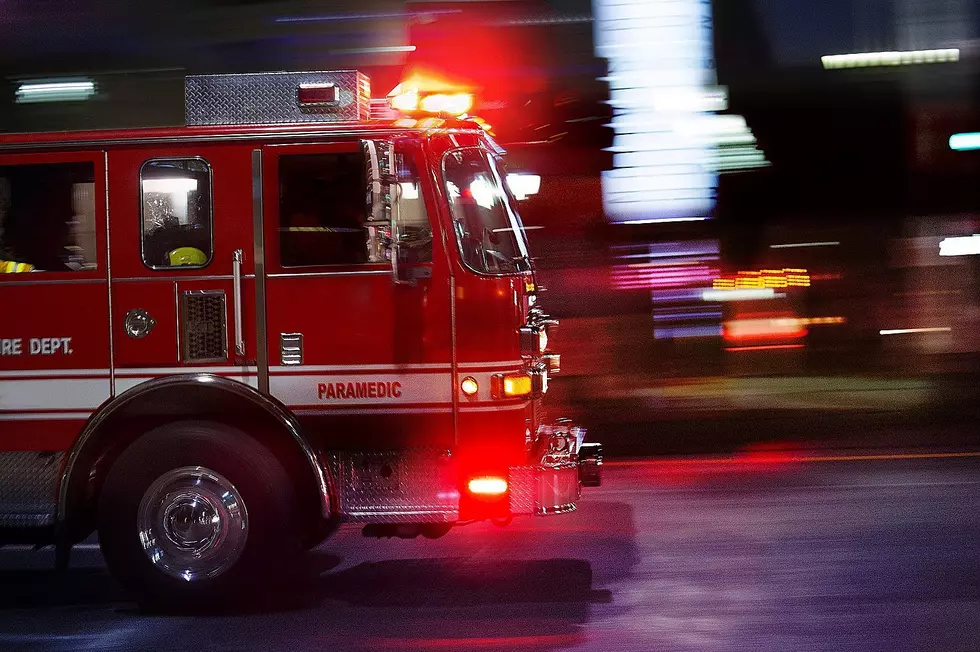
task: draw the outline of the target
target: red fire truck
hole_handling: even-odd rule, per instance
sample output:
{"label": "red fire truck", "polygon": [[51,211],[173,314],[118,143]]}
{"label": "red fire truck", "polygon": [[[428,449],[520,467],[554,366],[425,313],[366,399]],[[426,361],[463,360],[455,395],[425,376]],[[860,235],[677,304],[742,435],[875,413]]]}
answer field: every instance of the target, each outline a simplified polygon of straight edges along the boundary
{"label": "red fire truck", "polygon": [[601,448],[566,420],[546,421],[541,401],[560,358],[546,347],[553,321],[541,309],[529,250],[499,148],[477,123],[449,113],[467,109],[459,97],[422,93],[399,114],[372,118],[369,81],[357,71],[190,76],[185,80],[187,127],[0,136],[0,260],[11,263],[0,277],[0,520],[2,540],[55,545],[58,565],[65,567],[71,546],[96,532],[111,572],[131,591],[149,600],[207,600],[252,580],[301,549],[319,544],[340,524],[362,524],[367,536],[440,536],[462,522],[573,511],[583,486],[600,484]]}

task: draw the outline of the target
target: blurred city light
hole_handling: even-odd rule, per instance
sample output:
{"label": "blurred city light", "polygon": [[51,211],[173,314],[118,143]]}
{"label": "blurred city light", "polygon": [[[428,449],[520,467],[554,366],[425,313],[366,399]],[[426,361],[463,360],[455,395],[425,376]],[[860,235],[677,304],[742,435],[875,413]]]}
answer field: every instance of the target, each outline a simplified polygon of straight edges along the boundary
{"label": "blurred city light", "polygon": [[771,249],[792,248],[818,247],[829,246],[838,246],[842,243],[838,241],[822,241],[818,242],[787,243],[770,245]]}
{"label": "blurred city light", "polygon": [[760,288],[758,289],[718,289],[704,290],[701,295],[702,299],[707,302],[728,301],[759,300],[776,298],[778,296],[786,296],[776,294],[774,288]]}
{"label": "blurred city light", "polygon": [[90,80],[76,80],[74,81],[50,81],[23,83],[17,89],[15,95],[15,101],[20,104],[50,102],[77,101],[86,100],[95,93],[95,83]]}
{"label": "blurred city light", "polygon": [[540,189],[541,179],[539,175],[524,173],[509,173],[507,176],[507,184],[516,199],[521,200],[538,193]]}
{"label": "blurred city light", "polygon": [[699,220],[709,216],[715,205],[717,174],[710,166],[710,145],[693,133],[693,123],[724,105],[714,84],[711,5],[697,0],[595,0],[595,52],[609,61],[610,104],[613,108],[613,169],[602,174],[603,203],[608,220],[628,224]]}
{"label": "blurred city light", "polygon": [[949,139],[949,144],[950,148],[956,151],[970,151],[980,149],[980,132],[974,132],[970,133],[959,133],[951,135]]}
{"label": "blurred city light", "polygon": [[924,328],[889,329],[883,329],[879,331],[879,334],[883,336],[893,335],[908,334],[933,333],[940,333],[951,332],[951,327],[926,327]]}
{"label": "blurred city light", "polygon": [[960,57],[960,49],[952,48],[902,51],[869,52],[821,56],[821,61],[825,69],[892,66],[924,64],[956,62]]}
{"label": "blurred city light", "polygon": [[980,254],[980,234],[975,234],[970,236],[956,237],[950,237],[943,239],[940,243],[940,256],[955,256],[976,255]]}
{"label": "blurred city light", "polygon": [[768,288],[809,287],[811,283],[811,279],[806,269],[794,268],[785,268],[781,269],[766,269],[758,271],[740,271],[734,275],[723,276],[713,280],[713,289],[727,291],[746,288]]}

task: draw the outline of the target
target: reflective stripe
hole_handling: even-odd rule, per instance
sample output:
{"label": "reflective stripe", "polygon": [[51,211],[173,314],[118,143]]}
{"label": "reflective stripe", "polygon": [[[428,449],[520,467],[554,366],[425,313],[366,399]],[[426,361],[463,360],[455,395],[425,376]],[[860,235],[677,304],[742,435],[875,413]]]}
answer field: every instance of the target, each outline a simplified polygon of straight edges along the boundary
{"label": "reflective stripe", "polygon": [[86,420],[91,416],[91,412],[84,411],[82,412],[35,412],[13,413],[6,413],[0,412],[0,421],[82,421]]}
{"label": "reflective stripe", "polygon": [[[125,377],[117,376],[115,381],[116,391],[116,395],[144,383],[159,377],[160,376],[151,376]],[[221,374],[222,378],[243,383],[257,389],[258,383],[257,375],[239,374]]]}
{"label": "reflective stripe", "polygon": [[443,404],[448,406],[451,402],[452,378],[450,373],[422,372],[402,374],[379,371],[374,374],[355,374],[275,375],[270,377],[270,393],[288,406],[355,406],[413,404]]}
{"label": "reflective stripe", "polygon": [[49,409],[94,410],[111,396],[108,378],[75,378],[73,379],[30,379],[0,380],[0,411],[11,410],[42,410]]}

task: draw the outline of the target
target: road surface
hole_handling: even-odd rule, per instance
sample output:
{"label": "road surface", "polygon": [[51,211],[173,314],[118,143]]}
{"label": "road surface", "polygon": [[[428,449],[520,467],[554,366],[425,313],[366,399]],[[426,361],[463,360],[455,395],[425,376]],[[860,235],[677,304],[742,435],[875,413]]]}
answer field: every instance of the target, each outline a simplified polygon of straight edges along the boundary
{"label": "road surface", "polygon": [[561,517],[517,520],[505,529],[484,523],[461,527],[440,540],[365,540],[356,529],[345,530],[307,558],[306,583],[257,597],[250,609],[197,617],[140,614],[109,581],[96,548],[77,550],[72,569],[63,578],[50,570],[53,554],[9,547],[0,550],[0,650],[250,651],[363,650],[558,650],[641,651],[789,650],[980,651],[980,456],[908,457],[897,455],[837,459],[831,454],[807,463],[782,454],[764,454],[736,460],[636,461],[609,464],[604,487],[588,491],[578,513]]}

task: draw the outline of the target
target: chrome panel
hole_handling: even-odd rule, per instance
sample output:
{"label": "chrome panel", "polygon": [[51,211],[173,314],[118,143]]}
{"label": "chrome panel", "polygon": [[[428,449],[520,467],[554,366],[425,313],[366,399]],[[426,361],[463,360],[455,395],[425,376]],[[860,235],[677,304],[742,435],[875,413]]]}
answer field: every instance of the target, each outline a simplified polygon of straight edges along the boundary
{"label": "chrome panel", "polygon": [[0,452],[0,526],[9,527],[38,527],[51,525],[55,519],[58,474],[64,453],[27,452]]}
{"label": "chrome panel", "polygon": [[302,452],[316,479],[316,484],[320,495],[321,515],[329,519],[333,513],[331,492],[325,471],[318,461],[316,454],[304,436],[296,417],[278,401],[245,384],[209,374],[186,374],[159,377],[143,383],[124,392],[106,404],[90,419],[70,450],[58,483],[57,519],[64,522],[67,518],[68,499],[72,491],[81,490],[73,485],[87,481],[88,474],[85,469],[76,470],[76,463],[89,441],[113,414],[135,400],[154,391],[172,387],[201,385],[216,387],[253,402],[261,407],[285,428]]}
{"label": "chrome panel", "polygon": [[321,277],[344,276],[375,275],[391,275],[390,267],[385,269],[348,270],[332,272],[282,273],[272,273],[267,275],[268,278],[306,278]]}
{"label": "chrome panel", "polygon": [[192,291],[187,289],[182,295],[180,325],[183,344],[182,359],[186,362],[222,362],[228,359],[227,326],[227,306],[225,292],[220,290]]}
{"label": "chrome panel", "polygon": [[[190,75],[185,78],[185,112],[187,125],[283,124],[309,122],[351,122],[368,119],[370,115],[370,84],[366,75],[352,70],[336,71],[286,72],[205,75]],[[299,104],[298,92],[300,84],[321,84],[334,83],[338,90],[338,101],[328,106],[312,107]]]}
{"label": "chrome panel", "polygon": [[[114,279],[114,283],[123,283],[171,281],[173,282],[192,281],[232,280],[234,276],[229,274],[223,275],[218,274],[214,275],[208,275],[189,274],[185,275],[168,275],[134,277],[129,277],[121,279]],[[243,278],[251,278],[253,275],[243,275]]]}
{"label": "chrome panel", "polygon": [[[465,372],[461,371],[458,358],[456,300],[456,278],[451,274],[449,278],[450,304],[450,327],[452,367],[454,386],[458,386],[460,375],[465,375]],[[459,439],[459,422],[460,392],[452,391],[453,435],[453,443],[458,445]]]}
{"label": "chrome panel", "polygon": [[53,513],[35,514],[4,514],[0,513],[0,528],[8,529],[24,529],[48,527],[54,524],[55,520]]}
{"label": "chrome panel", "polygon": [[176,354],[178,363],[182,361],[181,333],[180,322],[180,296],[178,284],[175,280],[173,283],[175,312],[174,313],[174,323],[179,326],[175,328],[176,338]]}
{"label": "chrome panel", "polygon": [[603,461],[601,444],[594,442],[582,444],[579,457],[579,477],[583,486],[590,487],[596,487],[601,486],[601,474]]}
{"label": "chrome panel", "polygon": [[143,495],[137,513],[137,533],[143,552],[152,564],[169,576],[188,582],[205,580],[218,576],[230,568],[240,557],[248,537],[248,516],[246,506],[235,486],[220,474],[200,466],[174,468],[156,479]]}
{"label": "chrome panel", "polygon": [[280,364],[284,366],[303,365],[303,333],[280,333]]}
{"label": "chrome panel", "polygon": [[243,249],[236,249],[233,253],[233,287],[235,350],[238,357],[245,357],[245,344],[243,332],[242,286],[242,275],[241,271],[243,260]]}
{"label": "chrome panel", "polygon": [[152,331],[156,324],[156,322],[148,312],[142,309],[133,309],[126,313],[124,320],[124,330],[129,337],[135,339],[141,339],[145,337]]}
{"label": "chrome panel", "polygon": [[438,449],[408,449],[373,453],[330,452],[326,456],[331,476],[336,480],[338,512],[344,522],[411,523],[453,522],[458,520],[459,495],[455,467],[450,452]]}
{"label": "chrome panel", "polygon": [[252,188],[254,253],[256,356],[258,371],[258,390],[264,394],[269,394],[269,371],[267,326],[265,310],[266,304],[266,294],[264,250],[264,226],[262,149],[253,149],[252,154]]}
{"label": "chrome panel", "polygon": [[574,510],[581,494],[577,462],[569,462],[554,466],[533,466],[511,467],[509,474],[510,510],[512,514],[527,514],[544,515],[569,512]]}
{"label": "chrome panel", "polygon": [[510,467],[508,481],[511,514],[520,515],[535,514],[537,509],[536,492],[536,466]]}
{"label": "chrome panel", "polygon": [[103,151],[104,169],[105,203],[106,273],[108,308],[108,322],[109,326],[108,333],[110,381],[110,396],[115,396],[115,373],[114,332],[115,324],[113,318],[113,291],[112,286],[114,281],[112,273],[111,260],[111,237],[109,215],[109,188],[108,157],[107,153]]}

